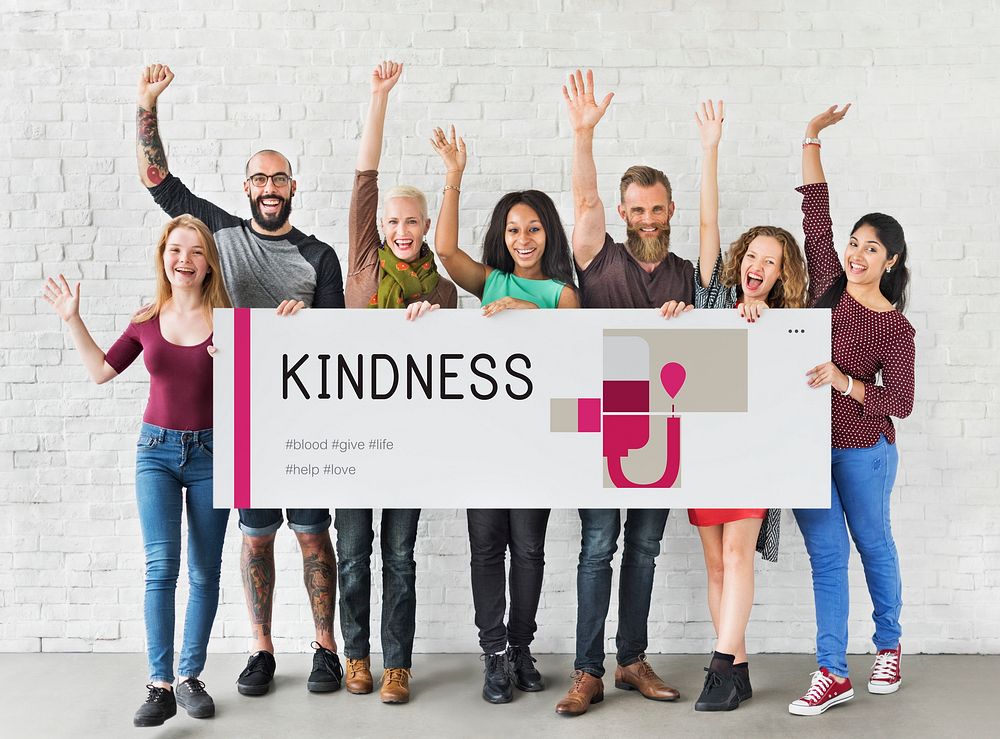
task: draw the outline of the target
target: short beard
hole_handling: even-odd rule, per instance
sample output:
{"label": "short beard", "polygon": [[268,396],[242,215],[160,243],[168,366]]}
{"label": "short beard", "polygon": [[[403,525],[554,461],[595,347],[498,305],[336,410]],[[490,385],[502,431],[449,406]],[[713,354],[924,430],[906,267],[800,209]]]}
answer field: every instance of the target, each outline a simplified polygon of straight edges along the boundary
{"label": "short beard", "polygon": [[660,263],[669,255],[670,237],[670,224],[668,223],[661,227],[659,233],[653,237],[643,237],[638,230],[627,227],[627,233],[626,248],[637,261],[644,263]]}
{"label": "short beard", "polygon": [[272,232],[276,231],[284,227],[290,217],[291,207],[291,200],[282,198],[283,205],[275,216],[271,217],[267,217],[262,214],[259,207],[259,203],[265,196],[260,196],[256,199],[250,198],[250,203],[252,216],[255,222],[261,226],[265,231]]}

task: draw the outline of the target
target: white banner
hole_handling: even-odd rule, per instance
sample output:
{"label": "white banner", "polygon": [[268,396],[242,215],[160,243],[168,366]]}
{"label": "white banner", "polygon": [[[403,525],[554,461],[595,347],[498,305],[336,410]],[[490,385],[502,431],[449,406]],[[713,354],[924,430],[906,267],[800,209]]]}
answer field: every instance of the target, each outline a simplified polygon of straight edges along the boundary
{"label": "white banner", "polygon": [[830,388],[809,389],[805,372],[830,358],[830,313],[826,310],[772,310],[750,326],[731,311],[701,310],[667,322],[655,310],[511,310],[486,319],[476,310],[440,310],[411,323],[397,310],[306,310],[293,317],[279,317],[269,310],[216,310],[214,406],[215,503],[221,507],[405,507],[424,508],[827,507],[830,499]]}

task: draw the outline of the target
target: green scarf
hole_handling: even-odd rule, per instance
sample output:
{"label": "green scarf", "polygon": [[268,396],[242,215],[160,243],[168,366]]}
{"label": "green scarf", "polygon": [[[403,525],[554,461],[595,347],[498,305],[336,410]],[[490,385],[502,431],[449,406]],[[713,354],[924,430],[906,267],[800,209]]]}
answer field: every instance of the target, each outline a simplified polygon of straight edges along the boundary
{"label": "green scarf", "polygon": [[388,246],[384,244],[379,248],[380,278],[377,293],[370,298],[368,308],[403,308],[407,304],[434,290],[440,280],[433,254],[426,243],[422,244],[419,256],[411,263],[399,260]]}

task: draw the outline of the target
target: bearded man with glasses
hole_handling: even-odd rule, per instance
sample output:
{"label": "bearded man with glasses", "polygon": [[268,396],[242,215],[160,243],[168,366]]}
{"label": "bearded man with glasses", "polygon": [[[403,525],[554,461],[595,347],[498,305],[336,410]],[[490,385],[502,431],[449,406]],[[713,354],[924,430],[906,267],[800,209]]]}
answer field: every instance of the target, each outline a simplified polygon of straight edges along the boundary
{"label": "bearded man with glasses", "polygon": [[[246,221],[193,194],[168,168],[165,150],[158,131],[157,99],[175,77],[167,65],[153,64],[143,70],[138,83],[137,152],[139,176],[159,206],[172,217],[187,213],[204,221],[213,232],[218,247],[224,280],[234,307],[273,308],[281,315],[290,315],[302,308],[344,308],[342,269],[332,247],[294,228],[289,221],[296,184],[288,158],[273,150],[258,151],[246,164],[243,190],[249,201],[252,218]],[[271,635],[272,601],[275,581],[274,538],[283,521],[281,509],[240,509],[240,527],[243,533],[241,570],[255,643],[246,668],[238,678],[238,691],[245,695],[263,695],[269,691],[275,669],[274,648]],[[287,509],[288,526],[295,532],[303,557],[304,577],[315,625],[313,668],[306,685],[311,692],[331,692],[340,688],[343,675],[332,628],[337,580],[335,556],[329,533],[331,517],[328,509]]]}

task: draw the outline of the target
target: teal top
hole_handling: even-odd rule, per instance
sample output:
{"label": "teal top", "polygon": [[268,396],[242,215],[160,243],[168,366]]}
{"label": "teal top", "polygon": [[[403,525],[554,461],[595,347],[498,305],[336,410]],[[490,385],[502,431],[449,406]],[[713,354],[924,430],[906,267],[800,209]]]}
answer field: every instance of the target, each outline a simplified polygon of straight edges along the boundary
{"label": "teal top", "polygon": [[522,278],[494,268],[486,279],[481,304],[486,305],[504,297],[510,297],[527,301],[535,304],[540,308],[554,309],[558,307],[559,299],[565,284],[553,279],[530,279]]}

